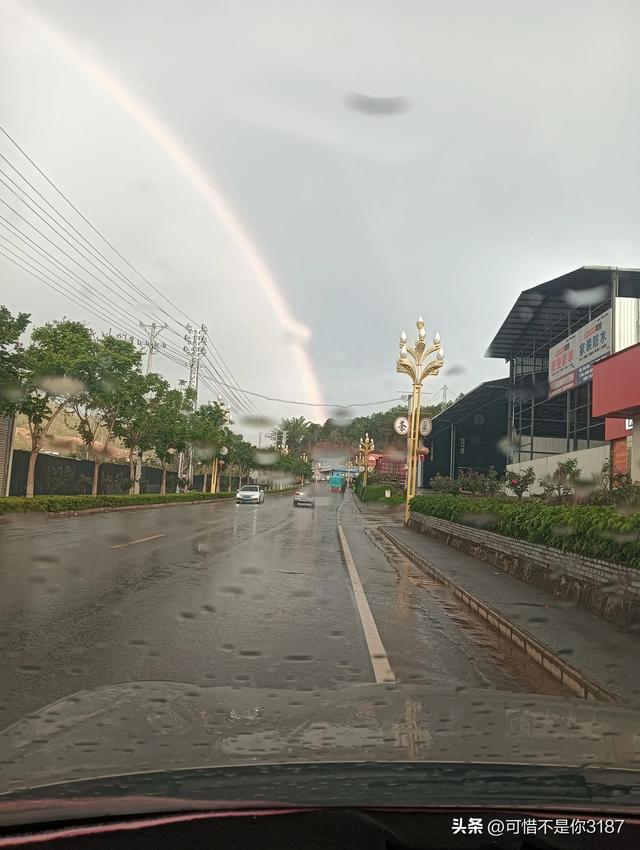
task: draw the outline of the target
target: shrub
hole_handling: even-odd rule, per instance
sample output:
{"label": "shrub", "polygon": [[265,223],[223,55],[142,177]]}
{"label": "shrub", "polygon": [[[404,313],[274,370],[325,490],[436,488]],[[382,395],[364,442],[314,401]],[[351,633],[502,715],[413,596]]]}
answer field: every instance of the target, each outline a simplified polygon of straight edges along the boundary
{"label": "shrub", "polygon": [[[363,495],[359,497],[366,502],[380,501],[390,504],[399,504],[403,502],[405,497],[403,491],[392,487],[388,484],[372,484],[363,489]],[[388,490],[392,493],[388,500],[385,496],[385,492]]]}
{"label": "shrub", "polygon": [[505,536],[554,547],[560,550],[624,564],[640,568],[640,513],[623,515],[614,508],[578,505],[551,505],[538,501],[515,502],[489,498],[475,498],[446,494],[417,495],[412,501],[412,510],[418,513],[472,526],[479,526]]}
{"label": "shrub", "polygon": [[578,466],[578,460],[575,458],[571,458],[563,462],[558,463],[555,471],[549,476],[547,476],[540,481],[540,485],[549,499],[553,499],[560,503],[574,496],[577,484],[579,482],[582,470]]}
{"label": "shrub", "polygon": [[230,493],[218,493],[214,494],[197,492],[182,494],[172,493],[164,495],[154,494],[84,496],[80,495],[65,496],[59,495],[50,495],[36,496],[32,498],[20,497],[8,497],[0,498],[0,515],[12,513],[41,512],[77,512],[94,508],[109,507],[123,507],[132,505],[161,504],[178,502],[203,501],[231,498],[234,494]]}
{"label": "shrub", "polygon": [[[483,494],[494,495],[502,491],[504,484],[503,478],[499,476],[494,467],[491,467],[487,474],[481,473],[474,470],[469,470],[462,473],[456,479],[460,486],[460,489],[476,494]],[[455,492],[451,490],[448,492]]]}
{"label": "shrub", "polygon": [[433,476],[430,482],[430,488],[436,492],[451,493],[459,493],[462,488],[459,480],[438,474]]}
{"label": "shrub", "polygon": [[484,478],[483,484],[485,489],[482,491],[488,495],[496,495],[499,493],[503,492],[505,482],[505,478],[497,473],[494,467],[490,467],[488,474]]}
{"label": "shrub", "polygon": [[523,496],[530,488],[536,480],[536,475],[532,465],[518,472],[511,472],[507,471],[505,483],[507,488],[509,489],[521,500]]}

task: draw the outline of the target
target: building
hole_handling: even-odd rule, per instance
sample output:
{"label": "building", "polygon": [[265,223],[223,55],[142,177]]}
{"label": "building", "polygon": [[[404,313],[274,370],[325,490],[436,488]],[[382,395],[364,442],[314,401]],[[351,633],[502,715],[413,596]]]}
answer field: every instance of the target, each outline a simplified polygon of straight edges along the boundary
{"label": "building", "polygon": [[593,383],[593,409],[595,414],[606,417],[605,426],[605,434],[611,442],[611,461],[613,471],[628,474],[635,481],[640,481],[640,343],[623,349],[598,363],[594,366]]}
{"label": "building", "polygon": [[581,268],[521,292],[488,348],[486,357],[503,359],[509,366],[508,406],[504,430],[508,468],[515,470],[532,464],[539,478],[554,470],[559,461],[579,454],[579,464],[585,477],[599,472],[610,451],[605,425],[606,406],[593,407],[593,364],[640,342],[640,270],[593,266]]}
{"label": "building", "polygon": [[506,464],[506,426],[509,404],[509,377],[482,383],[435,416],[432,421],[432,432],[424,442],[430,452],[422,465],[422,486],[427,488],[432,477],[436,475],[455,477],[459,472],[469,469],[486,474],[492,466],[499,472],[504,471]]}

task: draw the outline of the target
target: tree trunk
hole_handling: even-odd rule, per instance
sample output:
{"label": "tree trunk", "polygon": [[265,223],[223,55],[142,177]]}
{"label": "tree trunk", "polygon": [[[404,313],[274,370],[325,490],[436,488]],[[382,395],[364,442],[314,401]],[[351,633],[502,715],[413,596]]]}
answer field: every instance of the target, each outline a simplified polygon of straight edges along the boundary
{"label": "tree trunk", "polygon": [[132,446],[129,451],[129,455],[130,477],[131,484],[129,490],[129,495],[133,495],[135,486],[135,450]]}
{"label": "tree trunk", "polygon": [[163,495],[166,494],[167,467],[167,463],[164,459],[162,462],[162,476],[160,493]]}
{"label": "tree trunk", "polygon": [[29,458],[26,488],[26,497],[31,499],[34,495],[35,473],[35,467],[39,452],[38,450],[32,450]]}
{"label": "tree trunk", "polygon": [[94,459],[94,464],[91,495],[94,496],[98,495],[98,488],[99,472],[101,464],[101,461]]}

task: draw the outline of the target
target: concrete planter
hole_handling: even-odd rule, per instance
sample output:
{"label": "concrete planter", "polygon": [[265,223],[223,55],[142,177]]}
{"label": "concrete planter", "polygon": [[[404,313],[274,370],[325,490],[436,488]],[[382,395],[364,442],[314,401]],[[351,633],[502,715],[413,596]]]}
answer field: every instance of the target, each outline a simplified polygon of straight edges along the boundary
{"label": "concrete planter", "polygon": [[601,619],[612,622],[626,630],[640,630],[640,570],[571,553],[566,553],[554,548],[503,536],[486,530],[420,514],[413,512],[408,523],[410,528],[468,554],[526,582],[545,590],[553,596],[573,601],[590,611]]}

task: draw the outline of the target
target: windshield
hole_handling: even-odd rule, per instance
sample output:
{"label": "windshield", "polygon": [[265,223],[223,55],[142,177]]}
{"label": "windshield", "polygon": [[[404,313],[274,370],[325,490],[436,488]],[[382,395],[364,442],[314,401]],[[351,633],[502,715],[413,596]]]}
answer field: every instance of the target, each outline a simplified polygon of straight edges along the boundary
{"label": "windshield", "polygon": [[638,245],[638,4],[486,2],[328,3],[14,0],[0,4],[0,681],[0,756],[10,791],[157,769],[354,762],[637,769],[640,629],[640,250]]}

